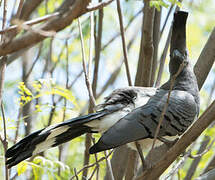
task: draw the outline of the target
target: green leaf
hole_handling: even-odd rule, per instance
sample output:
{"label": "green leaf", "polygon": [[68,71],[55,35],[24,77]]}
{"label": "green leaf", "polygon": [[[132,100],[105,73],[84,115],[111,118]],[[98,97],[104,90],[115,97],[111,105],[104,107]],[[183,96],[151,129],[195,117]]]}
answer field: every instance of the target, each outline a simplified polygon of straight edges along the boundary
{"label": "green leaf", "polygon": [[28,162],[28,164],[32,167],[34,178],[36,180],[41,179],[39,177],[41,173],[42,175],[43,170],[44,169],[40,166],[34,163]]}
{"label": "green leaf", "polygon": [[71,91],[68,90],[59,86],[57,86],[51,89],[52,90],[47,90],[40,93],[36,96],[34,97],[37,98],[38,98],[45,95],[51,95],[56,94],[54,95],[59,95],[70,101],[76,106],[77,106],[77,104],[75,98],[72,94]]}
{"label": "green leaf", "polygon": [[176,5],[181,8],[182,6],[181,2],[180,2],[177,0],[167,0],[174,5]]}
{"label": "green leaf", "polygon": [[17,169],[18,175],[19,176],[24,173],[25,173],[26,169],[27,169],[27,165],[26,161],[24,161],[22,162],[17,165]]}
{"label": "green leaf", "polygon": [[151,0],[150,3],[150,7],[154,7],[159,11],[160,11],[160,7],[162,6],[166,8],[168,8],[169,5],[163,1],[161,0]]}

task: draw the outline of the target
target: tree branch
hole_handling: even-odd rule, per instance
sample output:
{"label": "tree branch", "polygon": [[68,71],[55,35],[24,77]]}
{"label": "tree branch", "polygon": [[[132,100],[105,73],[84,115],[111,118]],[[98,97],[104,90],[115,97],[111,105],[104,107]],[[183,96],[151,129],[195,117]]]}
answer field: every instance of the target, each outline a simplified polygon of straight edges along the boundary
{"label": "tree branch", "polygon": [[[153,33],[154,15],[155,7],[151,8],[149,5],[149,1],[147,0],[145,0],[144,3],[144,10],[143,25],[142,34],[141,47],[139,60],[138,65],[138,71],[142,72],[141,73],[139,85],[146,87],[150,86],[151,76],[152,71],[153,53],[154,50],[153,45]],[[137,81],[137,77],[136,75],[136,79]],[[142,61],[142,63],[139,62]]]}
{"label": "tree branch", "polygon": [[215,28],[214,28],[209,38],[200,55],[195,66],[194,67],[194,71],[196,75],[198,83],[199,88],[200,90],[204,83],[204,82],[207,77],[208,73],[210,72],[211,68],[212,67],[215,60],[215,45],[214,47],[215,41]]}
{"label": "tree branch", "polygon": [[92,11],[96,10],[101,9],[113,2],[113,0],[106,0],[108,1],[100,2],[97,4],[93,6],[94,5],[90,5],[87,7],[87,11]]}
{"label": "tree branch", "polygon": [[120,27],[121,35],[122,43],[123,51],[124,59],[126,70],[127,77],[129,86],[132,86],[132,83],[130,73],[128,61],[127,48],[125,40],[124,29],[123,25],[123,21],[121,9],[120,0],[117,0],[117,10],[119,19]]}
{"label": "tree branch", "polygon": [[[28,26],[37,24],[51,19],[59,15],[59,12],[57,12],[55,13],[46,15],[35,19],[23,22],[23,25],[28,25]],[[3,34],[10,31],[17,30],[15,29],[19,28],[19,25],[13,25],[5,29],[1,30],[0,29],[0,34]],[[21,23],[22,22],[18,23],[21,24]]]}
{"label": "tree branch", "polygon": [[[51,20],[50,20],[46,23],[38,27],[39,30],[50,31],[55,31],[57,32],[63,29],[67,26],[72,23],[73,20],[82,15],[82,14],[87,12],[86,8],[90,1],[91,0],[68,0],[63,2],[61,6],[58,10],[60,13],[60,15]],[[40,34],[38,34],[31,32],[27,32],[22,36],[18,38],[13,40],[10,42],[6,44],[1,44],[0,47],[0,56],[6,55],[22,49],[33,45],[45,39],[46,37]]]}
{"label": "tree branch", "polygon": [[156,8],[155,13],[153,29],[153,43],[154,51],[153,55],[152,70],[151,75],[150,86],[153,86],[154,84],[156,71],[157,67],[158,55],[158,50],[160,39],[160,27],[161,17],[162,7],[159,12]]}
{"label": "tree branch", "polygon": [[[187,172],[186,176],[184,180],[190,180],[194,174],[200,161],[201,161],[202,156],[198,156],[198,157],[194,159]],[[204,142],[202,142],[197,154],[199,154],[203,153],[207,146],[210,140],[211,139],[207,136],[205,136],[204,140],[202,141]]]}

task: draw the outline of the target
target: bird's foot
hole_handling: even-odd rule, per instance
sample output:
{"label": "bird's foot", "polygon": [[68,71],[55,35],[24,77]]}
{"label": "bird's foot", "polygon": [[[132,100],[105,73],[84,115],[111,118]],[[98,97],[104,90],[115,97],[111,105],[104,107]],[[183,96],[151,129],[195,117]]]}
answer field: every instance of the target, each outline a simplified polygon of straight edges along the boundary
{"label": "bird's foot", "polygon": [[174,139],[176,140],[169,140],[163,137],[159,137],[158,139],[162,142],[169,148],[170,148],[180,139],[178,138]]}

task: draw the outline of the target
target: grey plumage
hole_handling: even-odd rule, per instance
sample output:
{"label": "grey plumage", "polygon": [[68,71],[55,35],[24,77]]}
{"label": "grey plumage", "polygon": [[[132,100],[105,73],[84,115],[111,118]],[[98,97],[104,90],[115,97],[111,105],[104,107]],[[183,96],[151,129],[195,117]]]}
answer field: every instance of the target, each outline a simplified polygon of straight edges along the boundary
{"label": "grey plumage", "polygon": [[134,110],[119,121],[113,126],[105,132],[96,144],[90,148],[90,153],[94,153],[109,149],[131,142],[142,139],[153,138],[166,102],[170,88],[172,78],[178,71],[181,64],[185,61],[186,65],[178,75],[175,80],[169,101],[169,103],[162,122],[158,135],[158,137],[180,135],[185,132],[190,125],[191,125],[195,118],[199,113],[199,92],[196,78],[194,73],[188,60],[188,56],[186,48],[186,22],[188,13],[180,11],[180,12],[174,14],[174,19],[172,31],[170,54],[170,64],[169,62],[170,79],[162,86],[157,91],[155,95],[151,97],[147,104]]}
{"label": "grey plumage", "polygon": [[170,64],[169,62],[170,79],[158,89],[154,88],[131,87],[115,90],[106,98],[105,102],[98,106],[98,111],[95,113],[80,117],[75,118],[59,124],[38,131],[28,136],[13,146],[6,152],[7,162],[8,166],[11,167],[23,160],[35,154],[68,141],[87,132],[95,133],[98,132],[102,132],[103,134],[97,143],[90,148],[90,153],[94,153],[109,149],[138,140],[153,138],[162,112],[167,101],[168,95],[170,88],[172,78],[179,68],[181,63],[185,61],[186,65],[176,78],[173,87],[168,104],[160,130],[157,137],[171,136],[180,135],[185,132],[192,123],[199,112],[199,92],[197,82],[191,66],[188,60],[188,55],[186,49],[186,25],[187,13],[180,11],[174,15],[174,19],[170,52]]}

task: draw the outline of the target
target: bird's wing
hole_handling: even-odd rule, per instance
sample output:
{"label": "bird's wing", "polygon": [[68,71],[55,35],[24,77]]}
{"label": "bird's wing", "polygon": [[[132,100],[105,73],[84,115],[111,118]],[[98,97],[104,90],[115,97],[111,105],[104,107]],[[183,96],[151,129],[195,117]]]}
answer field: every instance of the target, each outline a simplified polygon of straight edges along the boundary
{"label": "bird's wing", "polygon": [[[146,138],[153,138],[160,119],[161,114],[166,103],[168,98],[168,91],[161,89],[151,98],[146,105],[140,107],[135,109],[119,121],[104,133],[98,142],[90,149],[90,153],[93,153],[113,148],[127,143]],[[197,106],[193,96],[185,91],[173,90],[171,93],[168,106],[158,135],[159,137],[166,136],[173,136],[182,134],[192,123],[197,113]]]}
{"label": "bird's wing", "polygon": [[156,88],[152,88],[150,87],[146,88],[138,87],[129,87],[125,88],[122,88],[114,90],[106,99],[104,103],[101,104],[96,108],[100,111],[106,111],[111,112],[102,118],[95,120],[85,124],[86,125],[92,128],[92,131],[96,132],[100,132],[102,133],[106,131],[122,118],[132,111],[134,109],[138,107],[142,106],[147,103],[151,96],[152,97],[156,92]]}
{"label": "bird's wing", "polygon": [[[115,109],[119,110],[124,108],[129,105],[132,105],[136,107],[138,106],[138,107],[143,105],[147,102],[149,98],[155,95],[157,89],[156,88],[148,87],[141,87],[129,86],[131,87],[121,88],[117,89],[113,91],[110,95],[106,97],[104,103],[100,104],[97,106],[97,110],[104,109]],[[143,100],[146,99],[145,101]]]}

